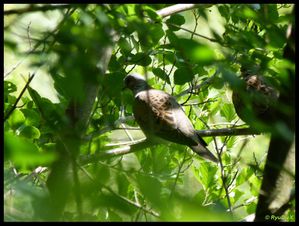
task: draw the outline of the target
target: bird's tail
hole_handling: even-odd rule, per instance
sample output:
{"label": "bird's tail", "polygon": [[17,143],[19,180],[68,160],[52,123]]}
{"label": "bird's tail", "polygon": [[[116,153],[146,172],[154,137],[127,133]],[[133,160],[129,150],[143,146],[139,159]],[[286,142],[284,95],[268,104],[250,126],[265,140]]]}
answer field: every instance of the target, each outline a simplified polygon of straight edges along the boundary
{"label": "bird's tail", "polygon": [[198,146],[190,146],[191,149],[199,155],[204,158],[212,161],[216,163],[220,162],[219,161],[208,149],[201,144],[196,145]]}

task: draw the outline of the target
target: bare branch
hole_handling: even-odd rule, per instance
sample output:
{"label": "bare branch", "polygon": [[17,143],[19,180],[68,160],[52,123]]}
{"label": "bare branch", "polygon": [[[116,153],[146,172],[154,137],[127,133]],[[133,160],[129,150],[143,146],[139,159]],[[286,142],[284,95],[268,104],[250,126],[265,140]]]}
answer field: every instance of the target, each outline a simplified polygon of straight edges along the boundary
{"label": "bare branch", "polygon": [[[79,159],[80,164],[86,164],[90,162],[108,158],[116,157],[135,152],[154,146],[155,144],[145,139],[146,140],[142,139],[141,140],[132,142],[130,145],[125,145],[125,146],[104,151],[97,152],[97,154],[80,156]],[[212,129],[204,130],[199,130],[197,131],[198,135],[203,136],[201,137],[214,136],[212,137],[219,136],[230,136],[259,134],[250,128],[224,128],[226,129],[222,129],[210,130]]]}
{"label": "bare branch", "polygon": [[166,22],[166,24],[180,29],[188,32],[192,34],[192,36],[196,35],[196,36],[209,40],[209,41],[219,43],[225,46],[225,44],[224,43],[220,43],[219,40],[218,40],[211,38],[208,37],[197,33],[188,29],[182,27],[175,24],[170,23]]}
{"label": "bare branch", "polygon": [[88,155],[80,156],[79,158],[79,162],[82,166],[82,164],[86,164],[93,161],[98,161],[96,160],[102,159],[120,156],[142,150],[149,147],[153,145],[152,143],[147,140],[142,141],[142,142],[134,144],[130,146],[126,146],[119,148],[112,149],[110,150],[97,152],[97,154],[86,156]]}
{"label": "bare branch", "polygon": [[4,11],[4,16],[6,16],[16,14],[20,15],[26,13],[39,12],[43,11],[42,12],[51,10],[66,9],[73,7],[72,5],[68,4],[48,4],[40,6],[37,6],[33,4],[32,4],[27,7],[18,9],[13,9]]}
{"label": "bare branch", "polygon": [[177,4],[175,5],[174,5],[158,10],[157,13],[159,15],[163,18],[180,12],[185,11],[202,6],[206,8],[207,7],[211,6],[211,4]]}
{"label": "bare branch", "polygon": [[215,129],[201,130],[197,130],[197,134],[203,137],[214,136],[212,137],[219,136],[233,136],[248,135],[252,135],[256,134],[257,135],[261,134],[261,132],[256,131],[251,128],[247,127],[248,128],[237,128],[233,127],[231,128]]}

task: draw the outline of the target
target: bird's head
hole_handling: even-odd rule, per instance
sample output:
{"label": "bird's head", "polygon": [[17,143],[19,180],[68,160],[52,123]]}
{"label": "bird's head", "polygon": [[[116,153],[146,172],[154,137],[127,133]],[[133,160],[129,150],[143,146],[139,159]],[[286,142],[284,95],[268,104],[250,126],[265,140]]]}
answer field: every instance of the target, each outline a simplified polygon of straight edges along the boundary
{"label": "bird's head", "polygon": [[145,78],[138,74],[134,73],[135,74],[130,74],[125,77],[124,80],[124,84],[125,88],[127,88],[131,89],[134,94],[136,94],[141,91],[146,90],[151,88],[146,81]]}

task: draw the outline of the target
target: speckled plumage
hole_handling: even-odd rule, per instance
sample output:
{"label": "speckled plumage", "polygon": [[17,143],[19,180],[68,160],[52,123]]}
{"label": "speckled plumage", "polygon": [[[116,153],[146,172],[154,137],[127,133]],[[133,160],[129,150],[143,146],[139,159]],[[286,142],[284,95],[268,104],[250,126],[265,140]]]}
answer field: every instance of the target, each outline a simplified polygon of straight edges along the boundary
{"label": "speckled plumage", "polygon": [[251,74],[245,71],[246,72],[242,72],[242,76],[245,82],[245,88],[238,90],[234,90],[232,95],[232,99],[237,115],[245,122],[250,125],[254,125],[257,120],[260,120],[265,122],[270,123],[274,121],[273,115],[271,114],[272,108],[277,100],[278,96],[278,92],[275,89],[265,82],[262,76]]}
{"label": "speckled plumage", "polygon": [[126,87],[133,91],[135,99],[133,109],[134,117],[147,138],[155,141],[161,138],[176,143],[189,146],[194,151],[201,156],[217,163],[217,159],[205,146],[207,145],[203,139],[197,134],[192,124],[180,105],[177,102],[174,97],[163,91],[154,89],[150,87],[142,76],[135,74],[131,74],[126,77],[124,81]]}

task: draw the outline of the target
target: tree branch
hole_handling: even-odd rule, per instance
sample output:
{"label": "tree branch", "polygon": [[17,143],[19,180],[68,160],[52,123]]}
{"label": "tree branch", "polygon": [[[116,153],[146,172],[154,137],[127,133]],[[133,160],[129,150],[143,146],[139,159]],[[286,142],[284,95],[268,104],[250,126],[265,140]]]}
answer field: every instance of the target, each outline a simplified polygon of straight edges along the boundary
{"label": "tree branch", "polygon": [[192,31],[188,29],[182,27],[175,24],[170,23],[166,22],[166,24],[180,29],[190,33],[193,35],[195,35],[202,38],[209,40],[209,41],[219,43],[223,45],[223,46],[227,46],[223,43],[220,43],[218,40],[211,38],[208,37],[197,33],[194,31]]}
{"label": "tree branch", "polygon": [[[117,157],[135,152],[154,146],[155,144],[147,140],[143,140],[140,142],[136,143],[136,141],[132,142],[131,145],[125,145],[125,146],[104,151],[97,152],[97,154],[80,156],[79,159],[80,164],[85,164],[102,159]],[[198,135],[203,136],[201,137],[214,136],[212,137],[219,136],[232,136],[247,135],[260,134],[250,128],[226,128],[224,129],[219,129],[211,130],[213,129],[203,130],[199,130],[197,131]]]}
{"label": "tree branch", "polygon": [[216,129],[200,130],[197,130],[197,134],[203,137],[207,137],[212,136],[212,137],[219,136],[231,136],[250,135],[257,135],[261,134],[260,132],[256,131],[251,128],[247,127],[248,128],[239,128],[234,127],[230,128]]}
{"label": "tree branch", "polygon": [[164,18],[165,17],[169,16],[173,14],[188,10],[199,7],[200,6],[206,7],[210,7],[212,5],[210,4],[178,4],[174,5],[161,9],[157,11],[157,14]]}
{"label": "tree branch", "polygon": [[[278,104],[282,103],[291,110],[288,111],[276,110],[273,111],[275,117],[280,120],[272,123],[276,126],[278,122],[285,128],[283,132],[288,131],[289,134],[287,138],[281,135],[284,134],[278,132],[274,126],[270,141],[266,163],[264,169],[263,179],[256,209],[256,214],[254,222],[271,220],[264,217],[276,213],[279,218],[283,213],[290,196],[294,178],[285,172],[287,171],[295,173],[295,71],[288,70],[288,82],[282,82],[280,86],[280,95],[278,99]],[[295,43],[295,21],[294,24],[290,23],[291,33],[287,33],[288,42],[284,49],[283,56],[295,65],[295,49],[293,49],[292,43]],[[295,9],[293,9],[291,16],[295,19]]]}
{"label": "tree branch", "polygon": [[48,4],[40,6],[37,6],[33,4],[32,4],[27,7],[18,9],[13,9],[4,11],[4,16],[6,16],[16,14],[20,15],[26,13],[38,12],[42,12],[51,10],[66,9],[73,7],[72,5],[68,4],[52,4],[50,5]]}

